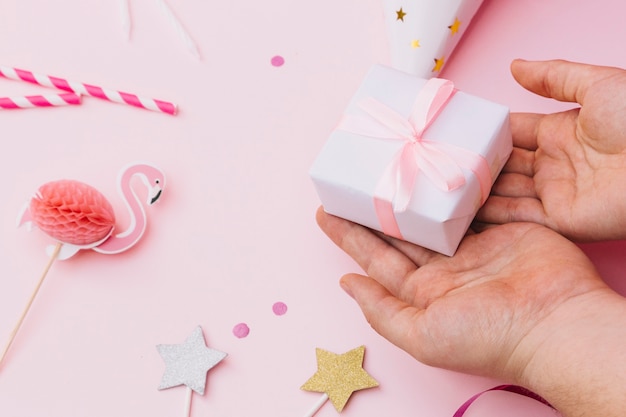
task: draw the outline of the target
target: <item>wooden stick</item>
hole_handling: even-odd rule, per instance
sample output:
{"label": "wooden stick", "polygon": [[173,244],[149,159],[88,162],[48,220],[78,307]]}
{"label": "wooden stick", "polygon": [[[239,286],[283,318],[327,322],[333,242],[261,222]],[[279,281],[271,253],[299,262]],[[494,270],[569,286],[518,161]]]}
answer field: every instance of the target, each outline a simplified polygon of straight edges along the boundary
{"label": "wooden stick", "polygon": [[327,394],[325,392],[311,409],[305,414],[305,417],[311,417],[315,415],[319,410],[326,402],[329,398]]}
{"label": "wooden stick", "polygon": [[0,357],[0,365],[1,365],[15,338],[26,316],[32,305],[34,300],[42,285],[45,278],[53,263],[57,257],[62,247],[62,243],[57,243],[51,256],[40,278],[38,283],[30,297],[27,304],[13,330],[6,345],[2,354]]}

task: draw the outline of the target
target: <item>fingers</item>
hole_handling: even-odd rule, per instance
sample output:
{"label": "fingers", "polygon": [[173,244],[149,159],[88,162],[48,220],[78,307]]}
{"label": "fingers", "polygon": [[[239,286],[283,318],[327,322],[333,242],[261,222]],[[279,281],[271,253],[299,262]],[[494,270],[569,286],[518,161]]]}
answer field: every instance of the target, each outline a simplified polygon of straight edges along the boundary
{"label": "fingers", "polygon": [[511,113],[510,118],[511,133],[512,133],[514,146],[531,151],[535,151],[538,147],[537,142],[537,136],[539,125],[545,115],[530,113]]}
{"label": "fingers", "polygon": [[571,62],[562,60],[536,61],[514,60],[511,65],[511,71],[513,76],[519,84],[530,91],[543,96],[566,102],[575,102],[583,106],[588,88],[601,79],[621,70],[608,67],[603,67]]}
{"label": "fingers", "polygon": [[539,199],[527,197],[511,197],[492,195],[485,203],[478,212],[475,219],[479,222],[498,224],[502,224],[514,222],[531,222],[547,226],[547,220],[543,206]]}
{"label": "fingers", "polygon": [[326,213],[321,206],[317,212],[316,219],[320,227],[330,238],[336,244],[356,261],[367,274],[378,281],[392,292],[400,291],[404,277],[416,269],[416,265],[408,257],[379,237],[372,231],[362,226]]}
{"label": "fingers", "polygon": [[535,152],[529,151],[519,148],[514,148],[507,162],[501,171],[504,173],[515,173],[531,177],[534,175]]}
{"label": "fingers", "polygon": [[511,197],[522,197],[537,198],[534,180],[527,175],[515,173],[502,173],[493,185],[491,193],[496,196]]}
{"label": "fingers", "polygon": [[440,256],[435,252],[416,245],[412,243],[391,237],[379,232],[373,232],[380,238],[396,249],[403,253],[407,257],[418,267],[424,266]]}
{"label": "fingers", "polygon": [[413,244],[386,236],[379,232],[375,232],[365,227],[326,213],[321,206],[317,212],[316,218],[320,227],[330,238],[334,242],[357,262],[366,273],[394,294],[401,296],[412,297],[409,275],[419,267],[441,256],[429,250]]}
{"label": "fingers", "polygon": [[376,281],[368,277],[355,274],[348,274],[340,280],[341,287],[357,302],[369,324],[383,337],[420,360],[419,348],[421,344],[418,342],[424,338],[420,337],[418,323],[424,312],[402,301],[394,296],[386,289]]}
{"label": "fingers", "polygon": [[537,131],[544,116],[537,114],[515,113],[511,115],[511,126],[514,147],[510,156],[501,173],[492,188],[492,194],[501,196],[516,197],[536,197],[536,192],[533,178],[535,171],[535,151],[537,148]]}

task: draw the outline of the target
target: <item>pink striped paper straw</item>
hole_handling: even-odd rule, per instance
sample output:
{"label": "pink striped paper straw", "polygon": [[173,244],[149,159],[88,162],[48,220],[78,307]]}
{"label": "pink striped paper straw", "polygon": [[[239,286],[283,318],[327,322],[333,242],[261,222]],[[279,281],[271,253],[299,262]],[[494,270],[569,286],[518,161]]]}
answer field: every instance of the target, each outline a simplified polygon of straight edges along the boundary
{"label": "pink striped paper straw", "polygon": [[36,95],[27,96],[9,97],[0,97],[0,109],[16,109],[42,107],[47,107],[71,105],[77,105],[81,103],[81,96],[74,93],[64,93],[60,94]]}
{"label": "pink striped paper straw", "polygon": [[2,66],[0,66],[0,75],[6,78],[20,81],[24,81],[48,87],[57,88],[66,91],[94,97],[113,102],[132,105],[133,106],[174,115],[177,113],[177,107],[172,103],[160,100],[144,98],[133,94],[107,89],[98,86],[66,80],[61,78],[39,74],[24,70]]}

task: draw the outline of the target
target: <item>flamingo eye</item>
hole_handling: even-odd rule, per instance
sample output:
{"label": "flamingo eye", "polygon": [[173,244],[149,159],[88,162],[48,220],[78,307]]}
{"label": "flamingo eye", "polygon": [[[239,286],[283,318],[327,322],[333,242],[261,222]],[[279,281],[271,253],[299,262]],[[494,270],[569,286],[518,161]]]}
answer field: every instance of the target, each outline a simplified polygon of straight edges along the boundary
{"label": "flamingo eye", "polygon": [[158,185],[160,182],[160,180],[156,179],[155,181],[156,182],[154,183]]}

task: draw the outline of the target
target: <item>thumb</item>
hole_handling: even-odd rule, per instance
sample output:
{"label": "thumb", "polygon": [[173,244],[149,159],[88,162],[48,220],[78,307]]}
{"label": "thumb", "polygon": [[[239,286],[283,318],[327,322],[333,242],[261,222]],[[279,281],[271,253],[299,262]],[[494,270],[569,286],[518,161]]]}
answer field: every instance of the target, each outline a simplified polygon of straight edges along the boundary
{"label": "thumb", "polygon": [[607,77],[622,72],[620,68],[597,66],[560,60],[540,61],[528,61],[517,59],[511,63],[511,72],[516,81],[527,90],[542,96],[566,102],[575,102],[582,106],[590,86]]}

